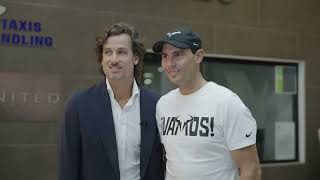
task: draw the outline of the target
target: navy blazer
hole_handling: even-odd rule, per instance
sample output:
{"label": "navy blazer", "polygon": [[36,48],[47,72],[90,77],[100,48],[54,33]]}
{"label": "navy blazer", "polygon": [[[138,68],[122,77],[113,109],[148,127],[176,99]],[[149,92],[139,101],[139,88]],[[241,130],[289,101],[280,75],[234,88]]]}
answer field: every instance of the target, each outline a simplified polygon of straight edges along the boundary
{"label": "navy blazer", "polygon": [[[59,169],[59,180],[120,180],[120,175],[116,139],[112,112],[110,100],[105,81],[102,81],[101,83],[81,92],[77,93],[71,97],[67,106],[65,114],[65,119],[61,126],[60,138]],[[164,180],[164,172],[163,153],[161,145],[155,117],[155,108],[159,97],[144,88],[140,87],[140,111],[141,121],[144,125],[141,128],[140,170],[140,174],[141,180]]]}

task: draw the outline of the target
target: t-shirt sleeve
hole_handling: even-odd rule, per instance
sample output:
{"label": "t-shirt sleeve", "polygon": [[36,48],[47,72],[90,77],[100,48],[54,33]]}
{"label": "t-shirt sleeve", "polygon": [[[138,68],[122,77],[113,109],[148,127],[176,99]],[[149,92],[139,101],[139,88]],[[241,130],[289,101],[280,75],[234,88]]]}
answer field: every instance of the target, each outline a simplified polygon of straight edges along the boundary
{"label": "t-shirt sleeve", "polygon": [[225,108],[225,112],[224,127],[224,131],[226,143],[230,151],[242,148],[256,143],[256,137],[257,127],[255,119],[252,116],[250,111],[236,94],[233,94],[227,101]]}

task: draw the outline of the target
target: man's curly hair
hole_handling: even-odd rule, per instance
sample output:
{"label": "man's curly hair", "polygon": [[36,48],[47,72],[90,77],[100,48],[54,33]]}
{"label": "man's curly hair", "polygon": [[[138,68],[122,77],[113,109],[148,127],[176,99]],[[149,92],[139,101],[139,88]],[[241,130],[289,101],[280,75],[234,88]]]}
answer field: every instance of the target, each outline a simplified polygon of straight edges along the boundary
{"label": "man's curly hair", "polygon": [[134,66],[134,76],[136,80],[139,84],[142,82],[143,70],[143,59],[146,52],[144,45],[139,34],[134,27],[129,25],[125,23],[117,23],[104,29],[104,30],[102,35],[97,37],[96,40],[96,48],[97,60],[100,66],[99,68],[101,73],[104,75],[103,68],[101,64],[102,60],[103,46],[109,37],[122,34],[127,34],[131,37],[132,43],[132,51],[134,55],[138,57],[139,61],[137,65]]}

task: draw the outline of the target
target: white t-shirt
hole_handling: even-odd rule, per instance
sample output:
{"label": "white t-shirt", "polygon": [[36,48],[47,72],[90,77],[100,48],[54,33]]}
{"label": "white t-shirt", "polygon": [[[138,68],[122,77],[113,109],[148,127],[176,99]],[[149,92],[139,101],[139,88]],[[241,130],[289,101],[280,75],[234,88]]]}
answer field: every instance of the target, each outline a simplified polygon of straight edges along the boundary
{"label": "white t-shirt", "polygon": [[250,112],[237,95],[228,89],[213,82],[209,82],[195,92],[189,95],[182,95],[178,89],[173,90],[159,99],[157,106],[157,122],[162,142],[165,148],[167,161],[166,170],[166,180],[234,180],[238,179],[238,170],[231,156],[230,151],[255,144],[256,140],[256,123]]}

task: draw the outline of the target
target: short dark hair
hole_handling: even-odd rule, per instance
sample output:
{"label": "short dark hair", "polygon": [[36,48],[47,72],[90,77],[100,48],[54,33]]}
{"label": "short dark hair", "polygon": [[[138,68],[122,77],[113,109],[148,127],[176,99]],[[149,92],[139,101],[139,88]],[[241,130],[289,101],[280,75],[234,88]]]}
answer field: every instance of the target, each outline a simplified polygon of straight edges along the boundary
{"label": "short dark hair", "polygon": [[144,45],[139,34],[134,27],[129,25],[125,23],[120,22],[105,28],[102,35],[97,37],[96,40],[96,48],[97,60],[99,64],[99,68],[100,72],[104,75],[103,68],[101,64],[102,60],[103,46],[109,37],[122,34],[128,34],[131,38],[132,44],[131,48],[134,55],[138,57],[139,61],[137,62],[139,63],[134,66],[134,76],[137,82],[140,83],[142,82],[143,74],[143,59],[146,52]]}

